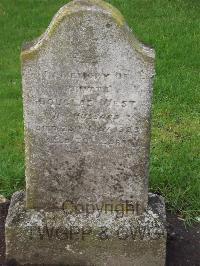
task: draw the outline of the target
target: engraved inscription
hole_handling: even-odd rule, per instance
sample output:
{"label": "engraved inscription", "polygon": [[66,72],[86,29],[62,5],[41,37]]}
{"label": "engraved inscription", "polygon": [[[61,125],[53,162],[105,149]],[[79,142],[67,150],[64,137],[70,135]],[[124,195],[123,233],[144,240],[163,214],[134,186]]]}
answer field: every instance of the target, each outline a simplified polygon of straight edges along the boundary
{"label": "engraved inscription", "polygon": [[[106,14],[97,13],[101,20],[97,19],[96,13],[88,11],[86,16],[77,16],[71,15],[59,22],[58,27],[41,47],[37,55],[23,61],[23,84],[24,110],[26,141],[26,174],[28,182],[27,206],[42,208],[60,208],[60,202],[65,198],[67,193],[71,201],[89,202],[93,203],[111,199],[122,200],[133,200],[145,206],[147,202],[147,191],[146,187],[148,174],[149,128],[151,97],[151,80],[154,66],[134,46],[128,32],[114,22],[106,33],[101,26],[111,22]],[[41,190],[36,188],[42,186]]]}

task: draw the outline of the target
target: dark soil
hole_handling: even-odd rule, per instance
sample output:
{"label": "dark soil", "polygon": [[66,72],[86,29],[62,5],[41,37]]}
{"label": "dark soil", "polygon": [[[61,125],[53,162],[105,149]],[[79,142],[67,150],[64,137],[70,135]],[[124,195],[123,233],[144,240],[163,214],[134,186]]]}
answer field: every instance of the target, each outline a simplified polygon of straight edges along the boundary
{"label": "dark soil", "polygon": [[[175,215],[168,213],[167,217],[168,225],[168,229],[167,252],[167,261],[166,266],[200,266],[200,224],[192,225],[194,226],[185,228],[184,222]],[[7,213],[9,203],[0,204],[0,264],[5,266],[4,262],[5,258],[5,243],[4,238],[5,240],[4,228],[5,220]]]}
{"label": "dark soil", "polygon": [[4,264],[5,256],[5,229],[4,231],[5,227],[5,220],[7,215],[9,204],[9,202],[4,203],[0,204],[0,265],[4,265],[3,262]]}
{"label": "dark soil", "polygon": [[181,220],[175,215],[168,213],[167,215],[168,229],[167,252],[167,261],[166,265],[169,266],[184,266],[188,265],[193,266],[200,266],[200,223],[197,224],[192,226],[188,226],[186,227],[183,220]]}

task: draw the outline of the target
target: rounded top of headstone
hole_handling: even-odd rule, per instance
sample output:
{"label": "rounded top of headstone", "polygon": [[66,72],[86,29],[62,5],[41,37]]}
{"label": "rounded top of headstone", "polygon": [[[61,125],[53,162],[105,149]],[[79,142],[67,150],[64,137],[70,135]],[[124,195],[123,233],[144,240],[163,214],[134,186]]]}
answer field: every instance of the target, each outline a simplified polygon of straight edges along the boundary
{"label": "rounded top of headstone", "polygon": [[[110,4],[104,1],[100,0],[75,0],[72,2],[69,3],[74,5],[74,6],[78,5],[80,9],[81,8],[85,8],[89,10],[105,12],[110,15],[115,19],[118,24],[122,26],[124,23],[125,25],[125,20],[123,16],[118,9],[113,6]],[[68,5],[69,7],[69,4]]]}
{"label": "rounded top of headstone", "polygon": [[154,50],[143,44],[135,38],[131,30],[126,23],[124,18],[120,11],[107,2],[100,0],[74,0],[63,6],[57,13],[52,20],[49,26],[45,32],[38,38],[34,40],[23,45],[22,50],[21,56],[22,60],[32,60],[39,51],[48,41],[62,22],[65,18],[83,12],[91,12],[95,15],[97,13],[101,13],[106,15],[112,18],[119,27],[127,33],[132,41],[133,46],[137,52],[141,54],[145,60],[151,63],[154,62],[155,54]]}

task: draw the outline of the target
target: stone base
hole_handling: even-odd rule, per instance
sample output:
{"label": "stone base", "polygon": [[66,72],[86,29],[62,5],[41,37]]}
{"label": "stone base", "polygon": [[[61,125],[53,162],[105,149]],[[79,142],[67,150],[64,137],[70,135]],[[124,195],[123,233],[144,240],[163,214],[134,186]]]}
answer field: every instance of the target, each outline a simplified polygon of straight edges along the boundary
{"label": "stone base", "polygon": [[120,215],[113,212],[99,212],[95,211],[89,214],[83,213],[68,213],[64,210],[48,212],[42,210],[38,211],[25,209],[25,197],[23,192],[18,192],[13,195],[6,223],[6,255],[8,264],[15,262],[19,265],[31,264],[34,265],[49,265],[104,266],[146,266],[164,266],[166,249],[165,208],[163,200],[158,195],[149,194],[149,207],[143,215],[135,217],[129,214]]}

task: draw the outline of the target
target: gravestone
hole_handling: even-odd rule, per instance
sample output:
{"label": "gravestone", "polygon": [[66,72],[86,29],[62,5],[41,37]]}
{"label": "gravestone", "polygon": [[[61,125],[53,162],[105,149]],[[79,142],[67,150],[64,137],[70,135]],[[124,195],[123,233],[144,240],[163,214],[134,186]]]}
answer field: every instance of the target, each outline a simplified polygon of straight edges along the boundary
{"label": "gravestone", "polygon": [[13,195],[6,224],[7,261],[15,261],[20,264],[91,265],[165,265],[166,232],[165,227],[165,209],[163,199],[148,192],[148,178],[150,135],[150,119],[152,88],[152,79],[154,75],[154,51],[140,43],[133,35],[119,11],[107,3],[100,0],[79,0],[71,2],[60,9],[43,35],[32,43],[25,45],[21,54],[24,109],[26,170],[26,193],[18,192]]}

